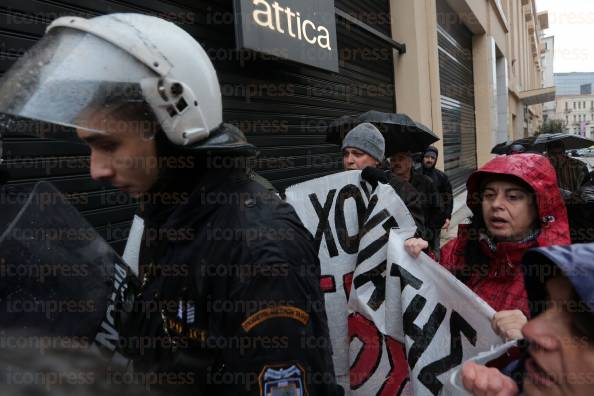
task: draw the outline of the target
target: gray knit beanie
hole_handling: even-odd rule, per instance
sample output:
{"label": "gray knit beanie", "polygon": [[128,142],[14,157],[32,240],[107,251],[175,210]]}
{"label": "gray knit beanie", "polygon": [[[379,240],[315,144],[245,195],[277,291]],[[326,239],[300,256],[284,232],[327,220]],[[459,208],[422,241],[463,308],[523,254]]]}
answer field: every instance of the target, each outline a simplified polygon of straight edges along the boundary
{"label": "gray knit beanie", "polygon": [[385,148],[385,142],[384,138],[378,129],[372,123],[361,123],[350,131],[348,133],[345,137],[342,144],[342,150],[348,147],[359,149],[379,161],[384,160]]}

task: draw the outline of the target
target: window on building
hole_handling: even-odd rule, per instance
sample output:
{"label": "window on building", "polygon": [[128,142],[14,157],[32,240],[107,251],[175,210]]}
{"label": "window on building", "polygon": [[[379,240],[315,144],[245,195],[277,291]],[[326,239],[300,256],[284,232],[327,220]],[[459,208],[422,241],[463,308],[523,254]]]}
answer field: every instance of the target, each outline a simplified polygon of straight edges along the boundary
{"label": "window on building", "polygon": [[568,102],[565,102],[565,109],[568,110],[569,106]]}
{"label": "window on building", "polygon": [[573,118],[573,122],[576,123],[577,121],[577,117],[574,113]]}
{"label": "window on building", "polygon": [[576,107],[576,102],[573,102],[573,108],[575,111]]}

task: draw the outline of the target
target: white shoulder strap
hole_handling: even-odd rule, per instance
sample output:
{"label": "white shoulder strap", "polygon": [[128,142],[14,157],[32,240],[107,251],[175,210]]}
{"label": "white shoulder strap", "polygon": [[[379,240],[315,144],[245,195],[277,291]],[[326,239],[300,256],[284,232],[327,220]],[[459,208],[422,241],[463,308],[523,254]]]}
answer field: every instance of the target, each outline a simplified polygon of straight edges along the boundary
{"label": "white shoulder strap", "polygon": [[139,268],[140,250],[142,238],[144,231],[144,220],[135,214],[122,258],[130,268],[135,275],[139,276]]}

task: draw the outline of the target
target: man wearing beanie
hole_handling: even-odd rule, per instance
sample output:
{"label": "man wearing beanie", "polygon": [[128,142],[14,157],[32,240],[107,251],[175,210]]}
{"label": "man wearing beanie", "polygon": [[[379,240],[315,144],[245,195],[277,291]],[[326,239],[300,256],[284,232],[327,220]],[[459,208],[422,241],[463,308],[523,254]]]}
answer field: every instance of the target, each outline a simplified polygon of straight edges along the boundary
{"label": "man wearing beanie", "polygon": [[419,195],[412,185],[387,171],[383,171],[380,167],[384,159],[385,147],[385,141],[380,131],[372,123],[362,123],[351,130],[345,137],[342,144],[343,164],[345,170],[362,170],[362,178],[374,186],[379,182],[391,185],[407,207],[414,219],[417,229],[416,237],[406,242],[413,245],[420,251],[426,247],[428,238],[424,223],[424,218]]}
{"label": "man wearing beanie", "polygon": [[433,230],[434,237],[432,245],[436,253],[437,260],[439,260],[439,251],[440,235],[441,229],[447,229],[449,226],[453,208],[453,198],[452,187],[448,177],[445,173],[435,168],[439,152],[437,148],[433,146],[429,146],[423,153],[422,162],[422,173],[432,180],[441,198],[443,206],[443,214],[444,222],[441,226],[434,229]]}

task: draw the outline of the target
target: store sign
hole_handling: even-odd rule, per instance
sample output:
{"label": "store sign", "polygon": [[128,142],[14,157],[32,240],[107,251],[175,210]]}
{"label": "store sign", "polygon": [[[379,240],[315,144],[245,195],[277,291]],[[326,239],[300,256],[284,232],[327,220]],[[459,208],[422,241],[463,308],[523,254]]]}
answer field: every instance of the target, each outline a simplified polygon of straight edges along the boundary
{"label": "store sign", "polygon": [[235,0],[236,24],[236,32],[238,47],[252,50],[332,71],[338,73],[338,56],[334,0]]}

